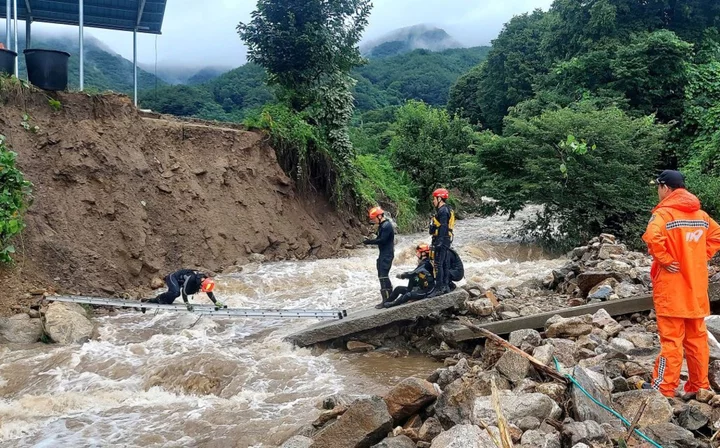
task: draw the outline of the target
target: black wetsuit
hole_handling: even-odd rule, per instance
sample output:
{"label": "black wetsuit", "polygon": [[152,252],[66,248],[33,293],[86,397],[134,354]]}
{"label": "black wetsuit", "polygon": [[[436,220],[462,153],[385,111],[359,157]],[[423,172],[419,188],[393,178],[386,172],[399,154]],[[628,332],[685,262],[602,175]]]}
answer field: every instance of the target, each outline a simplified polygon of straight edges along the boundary
{"label": "black wetsuit", "polygon": [[435,282],[433,275],[433,269],[432,262],[428,259],[424,259],[415,270],[401,274],[400,278],[406,279],[410,280],[407,287],[399,286],[394,289],[388,301],[384,302],[384,307],[393,307],[410,301],[414,301],[426,298],[434,290]]}
{"label": "black wetsuit", "polygon": [[433,235],[432,242],[432,246],[434,254],[435,276],[438,293],[447,292],[449,288],[450,281],[448,263],[448,253],[452,240],[449,226],[451,215],[450,207],[446,204],[444,204],[437,209],[435,218],[440,226],[433,222],[430,226],[430,234]]}
{"label": "black wetsuit", "polygon": [[378,227],[377,237],[374,239],[368,239],[363,242],[367,245],[377,245],[379,249],[379,255],[377,259],[376,264],[381,290],[381,294],[385,302],[389,297],[392,290],[392,284],[389,278],[389,274],[394,257],[394,230],[392,224],[389,220],[384,220]]}
{"label": "black wetsuit", "polygon": [[[149,303],[172,304],[178,297],[182,295],[183,300],[187,305],[188,301],[188,295],[192,296],[200,291],[203,280],[208,277],[200,272],[188,269],[183,269],[170,274],[165,277],[165,281],[168,287],[168,291],[159,295],[155,298],[147,301]],[[214,304],[216,300],[212,292],[206,293]]]}
{"label": "black wetsuit", "polygon": [[450,280],[449,286],[451,290],[455,290],[456,286],[454,282],[458,282],[464,278],[464,267],[463,263],[461,259],[457,253],[454,248],[449,248],[447,256],[447,260],[449,276]]}

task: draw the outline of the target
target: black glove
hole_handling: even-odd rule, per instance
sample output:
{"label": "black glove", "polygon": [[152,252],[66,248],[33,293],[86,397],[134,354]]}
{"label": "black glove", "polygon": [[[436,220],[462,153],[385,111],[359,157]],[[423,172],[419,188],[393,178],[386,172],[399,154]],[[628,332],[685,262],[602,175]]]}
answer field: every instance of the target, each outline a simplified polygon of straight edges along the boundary
{"label": "black glove", "polygon": [[373,240],[369,239],[367,239],[363,241],[363,244],[366,245],[371,244],[369,243]]}

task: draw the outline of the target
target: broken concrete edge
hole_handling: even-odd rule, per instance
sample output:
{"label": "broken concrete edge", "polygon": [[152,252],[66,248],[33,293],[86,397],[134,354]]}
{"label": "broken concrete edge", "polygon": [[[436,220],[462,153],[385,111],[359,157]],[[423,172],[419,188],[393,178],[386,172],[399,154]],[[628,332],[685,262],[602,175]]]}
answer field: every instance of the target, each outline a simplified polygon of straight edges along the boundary
{"label": "broken concrete edge", "polygon": [[409,303],[395,307],[380,310],[372,308],[348,313],[347,317],[341,320],[320,323],[288,336],[284,339],[297,346],[304,347],[348,336],[368,330],[385,326],[397,322],[413,320],[420,317],[426,317],[432,314],[452,308],[460,308],[470,296],[465,290],[456,290],[456,291],[440,296]]}

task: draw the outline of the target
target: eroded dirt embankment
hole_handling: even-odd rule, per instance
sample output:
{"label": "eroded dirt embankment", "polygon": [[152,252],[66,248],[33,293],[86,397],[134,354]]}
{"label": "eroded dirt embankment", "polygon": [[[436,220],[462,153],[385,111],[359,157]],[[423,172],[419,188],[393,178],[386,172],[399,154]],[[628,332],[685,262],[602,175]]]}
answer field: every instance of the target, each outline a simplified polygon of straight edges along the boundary
{"label": "eroded dirt embankment", "polygon": [[268,260],[333,256],[347,243],[356,243],[359,237],[359,222],[351,216],[337,213],[321,195],[299,194],[279,166],[273,149],[265,143],[263,134],[200,124],[141,118],[127,97],[112,95],[59,94],[62,110],[52,110],[44,93],[25,93],[1,91],[0,133],[6,135],[13,150],[17,152],[20,167],[34,186],[34,202],[27,214],[27,228],[19,242],[16,268],[0,272],[3,308],[20,300],[33,300],[28,294],[36,289],[54,289],[67,292],[140,295],[147,292],[150,280],[182,267],[195,267],[217,271],[246,262],[252,254],[263,254]]}

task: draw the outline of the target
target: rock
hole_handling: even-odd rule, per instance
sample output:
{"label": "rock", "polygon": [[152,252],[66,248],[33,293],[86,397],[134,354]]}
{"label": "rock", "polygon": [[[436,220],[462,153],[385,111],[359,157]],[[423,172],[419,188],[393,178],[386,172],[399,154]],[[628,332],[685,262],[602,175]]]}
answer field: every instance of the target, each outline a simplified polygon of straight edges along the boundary
{"label": "rock", "polygon": [[611,286],[607,285],[600,285],[593,288],[588,295],[588,300],[599,300],[604,301],[608,300],[613,293],[614,292]]}
{"label": "rock", "polygon": [[577,280],[577,285],[583,297],[587,297],[590,290],[600,283],[609,278],[614,278],[617,276],[611,272],[585,272],[578,275]]}
{"label": "rock", "polygon": [[600,338],[594,337],[592,334],[590,335],[583,336],[577,340],[576,345],[579,349],[585,349],[593,351],[600,345],[601,341],[597,340]]}
{"label": "rock", "polygon": [[0,344],[12,343],[27,344],[38,342],[41,339],[43,332],[41,319],[34,319],[25,313],[21,313],[8,318],[0,318]]}
{"label": "rock", "polygon": [[481,371],[475,376],[471,375],[467,375],[457,380],[448,386],[439,397],[435,404],[435,414],[444,427],[448,428],[457,424],[463,424],[472,422],[472,415],[475,404],[476,397],[481,396],[489,396],[491,393],[491,382],[493,378],[499,390],[506,390],[510,388],[509,382],[495,370],[489,371]]}
{"label": "rock", "polygon": [[294,436],[281,445],[280,448],[310,448],[313,442],[311,438],[303,436]]}
{"label": "rock", "polygon": [[703,403],[695,402],[695,404],[691,404],[685,407],[677,417],[677,423],[682,427],[690,431],[696,431],[706,426],[712,416],[712,407]]}
{"label": "rock", "polygon": [[552,345],[554,349],[554,357],[565,367],[572,367],[576,364],[576,360],[574,358],[574,354],[577,349],[576,344],[572,341],[565,339],[551,338],[553,339],[546,339],[546,344]]}
{"label": "rock", "polygon": [[621,332],[623,328],[618,322],[609,315],[605,309],[600,309],[593,315],[592,322],[595,326],[605,331],[611,336],[615,336]]}
{"label": "rock", "polygon": [[516,394],[527,393],[534,393],[538,383],[529,378],[525,378],[518,384],[516,386],[513,390]]}
{"label": "rock", "polygon": [[373,345],[358,341],[348,341],[346,346],[348,351],[355,353],[369,352],[375,350],[375,348]]}
{"label": "rock", "polygon": [[593,328],[592,325],[592,315],[587,315],[567,318],[563,318],[557,315],[546,322],[546,336],[549,338],[577,338],[591,333]]}
{"label": "rock", "polygon": [[630,332],[624,331],[619,334],[619,337],[628,341],[632,343],[635,347],[642,348],[652,348],[656,346],[655,342],[655,338],[653,334],[642,332]]}
{"label": "rock", "polygon": [[439,395],[439,393],[432,384],[427,381],[416,378],[407,378],[391,389],[385,397],[388,411],[395,421],[399,421],[411,416],[427,405],[435,401]]}
{"label": "rock", "polygon": [[633,268],[630,264],[617,260],[604,260],[597,265],[596,268],[603,271],[607,271],[612,272],[615,274],[628,274]]}
{"label": "rock", "polygon": [[319,417],[311,425],[316,428],[320,428],[332,420],[338,417],[343,414],[347,411],[347,406],[340,405],[331,410],[327,410],[321,413]]}
{"label": "rock", "polygon": [[521,430],[525,432],[531,430],[535,430],[539,428],[541,423],[540,420],[535,417],[524,417],[518,421],[517,425]]}
{"label": "rock", "polygon": [[469,312],[474,315],[482,317],[486,317],[492,315],[494,308],[490,300],[485,298],[483,299],[466,302],[466,306]]}
{"label": "rock", "polygon": [[357,399],[362,398],[370,398],[369,396],[353,395],[349,395],[337,393],[329,396],[324,399],[322,403],[322,409],[327,410],[332,410],[339,406],[348,406]]}
{"label": "rock", "polygon": [[546,383],[542,384],[539,384],[535,389],[537,393],[541,393],[549,397],[559,404],[563,402],[565,397],[566,387],[563,385],[556,383]]}
{"label": "rock", "polygon": [[651,372],[647,368],[637,363],[633,362],[626,363],[623,371],[624,375],[628,378],[635,377],[643,377],[649,374]]}
{"label": "rock", "polygon": [[699,446],[692,432],[677,426],[671,423],[662,423],[646,427],[643,431],[647,436],[655,441],[663,447],[684,448],[695,448]]}
{"label": "rock", "polygon": [[440,369],[440,373],[436,382],[439,386],[443,390],[449,385],[470,371],[470,367],[466,359],[462,358],[455,366],[450,367],[446,369]]}
{"label": "rock", "polygon": [[598,252],[598,258],[602,260],[610,259],[614,255],[622,255],[627,252],[627,248],[625,245],[617,244],[609,243],[611,244],[602,244]]}
{"label": "rock", "polygon": [[638,423],[638,427],[645,427],[653,424],[657,424],[669,422],[673,416],[673,411],[668,401],[659,391],[653,390],[633,390],[635,391],[626,392],[613,395],[614,408],[623,416],[635,416],[645,400],[649,400],[647,406],[643,414]]}
{"label": "rock", "polygon": [[521,308],[520,312],[520,316],[523,317],[532,316],[537,314],[541,314],[542,310],[536,306],[530,305],[522,308]]}
{"label": "rock", "polygon": [[[612,404],[607,397],[610,395],[613,386],[609,379],[601,374],[592,371],[576,365],[573,371],[573,376],[584,389],[593,397],[604,405],[610,407]],[[573,417],[578,421],[586,421],[590,420],[595,421],[600,424],[605,423],[617,423],[619,420],[606,411],[601,408],[596,404],[575,386],[571,386],[571,397],[575,414]]]}
{"label": "rock", "polygon": [[504,311],[499,313],[499,317],[503,320],[508,320],[515,319],[520,317],[520,313],[513,311]]}
{"label": "rock", "polygon": [[[523,418],[528,417],[534,417],[542,421],[549,418],[556,419],[561,415],[561,410],[556,402],[544,394],[538,393],[523,394],[519,395],[509,391],[499,391],[500,406],[504,415],[509,423],[516,424]],[[497,416],[494,411],[490,397],[479,397],[475,399],[474,408],[472,416],[475,423],[480,425],[482,421],[486,424],[495,426],[497,423]]]}
{"label": "rock", "polygon": [[260,263],[260,264],[265,262],[267,258],[264,254],[257,253],[253,253],[248,256],[248,261],[251,263]]}
{"label": "rock", "polygon": [[709,370],[709,380],[711,385],[714,390],[720,391],[720,360],[717,360],[710,363]]}
{"label": "rock", "polygon": [[626,392],[630,390],[630,387],[627,380],[623,377],[615,377],[617,378],[613,378],[612,383],[613,383],[613,387],[612,392],[617,393]]}
{"label": "rock", "polygon": [[314,438],[313,448],[351,448],[360,447],[367,448],[381,441],[392,428],[392,418],[383,399],[379,397],[372,397],[368,399],[360,399],[351,404],[345,414],[316,434]]}
{"label": "rock", "polygon": [[585,421],[583,422],[575,422],[563,425],[562,435],[563,445],[568,446],[572,446],[579,443],[585,443],[595,447],[598,444],[610,444],[610,439],[601,425],[594,421]]}
{"label": "rock", "polygon": [[431,443],[426,442],[422,441],[418,441],[416,447],[419,448],[431,448]]}
{"label": "rock", "polygon": [[412,439],[404,435],[400,435],[396,437],[387,438],[381,442],[373,446],[372,448],[415,448],[415,442],[412,441]]}
{"label": "rock", "polygon": [[626,282],[622,282],[624,283],[619,284],[615,289],[616,294],[621,298],[628,298],[640,294],[642,291],[642,286],[636,285]]}
{"label": "rock", "polygon": [[506,377],[514,384],[518,383],[527,376],[530,369],[530,363],[528,359],[515,352],[507,350],[496,364],[495,369]]}
{"label": "rock", "polygon": [[552,345],[542,345],[542,346],[535,348],[532,353],[533,357],[545,365],[549,365],[553,360],[555,350]]}
{"label": "rock", "polygon": [[542,339],[540,333],[535,330],[531,329],[525,329],[521,330],[514,331],[510,333],[509,342],[516,347],[526,351],[529,347],[531,350],[541,345]]}
{"label": "rock", "polygon": [[560,441],[557,434],[549,434],[536,430],[529,430],[524,433],[521,439],[521,446],[529,448],[560,448]]}
{"label": "rock", "polygon": [[432,442],[433,439],[443,431],[442,425],[438,419],[434,417],[429,417],[423,424],[418,432],[418,436],[421,441]]}
{"label": "rock", "polygon": [[475,298],[484,297],[486,292],[480,287],[474,287],[468,290],[469,295],[471,298]]}
{"label": "rock", "polygon": [[715,393],[711,391],[705,389],[701,389],[697,392],[696,397],[697,401],[701,402],[702,403],[708,403],[715,395]]}
{"label": "rock", "polygon": [[583,443],[579,443],[575,445],[571,448],[591,448],[591,447]]}
{"label": "rock", "polygon": [[432,443],[431,448],[497,448],[492,439],[486,431],[475,425],[464,424],[455,426],[448,431],[444,432],[436,437]]}
{"label": "rock", "polygon": [[622,353],[627,353],[636,347],[630,342],[624,339],[619,338],[615,338],[610,341],[610,347]]}
{"label": "rock", "polygon": [[62,344],[82,343],[88,341],[93,333],[95,327],[93,323],[87,318],[85,310],[79,305],[75,303],[52,302],[49,306],[45,314],[45,331],[52,341]]}
{"label": "rock", "polygon": [[435,335],[440,339],[444,341],[455,342],[459,342],[476,338],[475,332],[458,322],[454,321],[436,325],[433,329]]}

